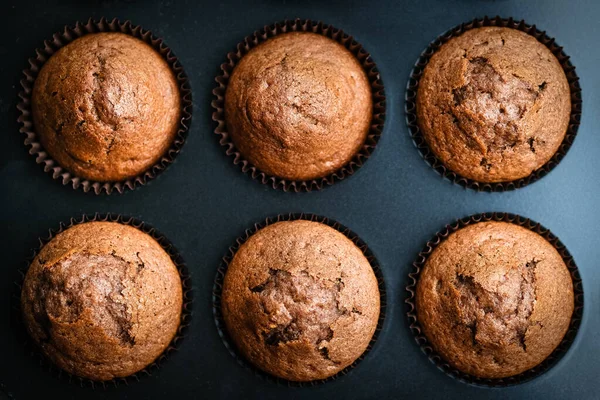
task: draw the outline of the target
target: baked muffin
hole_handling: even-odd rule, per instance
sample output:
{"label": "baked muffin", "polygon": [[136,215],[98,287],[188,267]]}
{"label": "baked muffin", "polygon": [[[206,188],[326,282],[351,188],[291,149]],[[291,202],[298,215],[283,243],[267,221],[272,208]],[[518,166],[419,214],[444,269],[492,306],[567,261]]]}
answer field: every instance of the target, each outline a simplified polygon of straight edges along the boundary
{"label": "baked muffin", "polygon": [[380,297],[377,280],[370,264],[358,247],[343,234],[324,224],[302,220],[275,223],[263,228],[248,239],[236,253],[226,272],[222,293],[222,312],[227,330],[237,348],[252,364],[270,374],[291,381],[308,381],[324,379],[334,375],[356,361],[366,349],[376,329],[380,310]]}
{"label": "baked muffin", "polygon": [[451,365],[462,372],[481,378],[502,378],[517,375],[536,366],[546,359],[560,343],[569,327],[574,307],[574,296],[572,280],[563,259],[552,245],[539,235],[525,228],[505,222],[481,222],[456,231],[437,247],[428,258],[418,280],[416,295],[416,308],[418,320],[425,335],[435,350]]}
{"label": "baked muffin", "polygon": [[177,81],[169,65],[152,47],[137,38],[121,33],[97,33],[86,35],[72,42],[59,50],[45,63],[35,81],[31,100],[35,130],[44,149],[58,164],[78,177],[96,181],[120,181],[137,176],[150,168],[159,161],[171,145],[178,131],[181,111],[180,96]]}
{"label": "baked muffin", "polygon": [[424,137],[435,156],[451,170],[467,178],[481,182],[506,182],[526,177],[549,161],[559,148],[568,129],[571,107],[569,84],[561,65],[548,48],[530,35],[515,29],[495,27],[485,27],[469,30],[445,43],[430,59],[420,80],[417,95],[417,120]]}
{"label": "baked muffin", "polygon": [[182,309],[182,286],[178,271],[169,256],[153,238],[133,227],[111,222],[90,222],[74,226],[57,235],[41,249],[28,270],[22,290],[21,303],[23,317],[27,330],[44,354],[59,367],[72,374],[96,381],[104,381],[131,375],[151,364],[169,345],[179,327]]}
{"label": "baked muffin", "polygon": [[332,39],[318,34],[302,32],[292,32],[275,36],[249,51],[234,69],[226,90],[225,99],[225,118],[228,131],[238,151],[252,164],[264,173],[288,180],[309,180],[327,176],[347,164],[362,147],[366,139],[372,116],[372,98],[370,84],[366,74],[356,57],[343,46]]}

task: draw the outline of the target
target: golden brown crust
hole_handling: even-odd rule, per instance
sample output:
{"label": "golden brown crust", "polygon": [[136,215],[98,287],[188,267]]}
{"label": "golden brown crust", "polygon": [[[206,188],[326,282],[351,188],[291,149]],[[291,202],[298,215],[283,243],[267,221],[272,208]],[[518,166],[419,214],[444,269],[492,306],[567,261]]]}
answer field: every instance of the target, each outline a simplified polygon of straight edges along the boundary
{"label": "golden brown crust", "polygon": [[536,366],[549,356],[562,340],[569,326],[574,307],[574,296],[572,280],[563,259],[554,247],[539,235],[525,228],[505,222],[483,222],[468,226],[452,234],[433,251],[421,272],[417,286],[416,305],[418,320],[425,335],[435,350],[450,364],[461,371],[482,378],[502,378],[516,375]]}
{"label": "golden brown crust", "polygon": [[169,345],[179,328],[182,306],[182,286],[178,271],[169,256],[153,238],[133,227],[111,222],[90,222],[74,226],[57,235],[41,249],[28,270],[22,290],[21,307],[28,332],[44,353],[59,367],[74,375],[98,381],[131,375],[151,364]]}
{"label": "golden brown crust", "polygon": [[370,86],[367,76],[356,57],[340,44],[322,35],[303,32],[295,32],[278,35],[257,46],[244,56],[234,70],[227,87],[225,98],[225,116],[227,128],[236,147],[244,157],[260,170],[267,174],[290,180],[308,180],[327,176],[349,162],[365,142],[372,117],[372,99]]}
{"label": "golden brown crust", "polygon": [[222,310],[227,330],[241,353],[257,367],[273,375],[292,381],[308,381],[322,379],[332,376],[354,362],[366,349],[376,329],[380,308],[380,297],[377,280],[370,264],[359,248],[340,232],[321,223],[300,220],[275,223],[264,228],[253,235],[240,247],[226,271],[222,295]]}
{"label": "golden brown crust", "polygon": [[446,43],[432,56],[419,83],[417,95],[417,108],[418,124],[431,150],[450,169],[465,177],[481,182],[506,182],[526,177],[549,161],[558,149],[567,131],[571,109],[569,84],[560,63],[547,47],[526,33],[511,28],[486,27],[469,30]]}
{"label": "golden brown crust", "polygon": [[119,181],[131,178],[147,170],[159,160],[172,144],[178,129],[181,111],[179,90],[176,79],[167,62],[150,46],[137,38],[121,33],[97,33],[83,36],[57,51],[44,65],[35,81],[32,96],[32,107],[35,129],[44,148],[55,161],[77,176],[96,181]]}

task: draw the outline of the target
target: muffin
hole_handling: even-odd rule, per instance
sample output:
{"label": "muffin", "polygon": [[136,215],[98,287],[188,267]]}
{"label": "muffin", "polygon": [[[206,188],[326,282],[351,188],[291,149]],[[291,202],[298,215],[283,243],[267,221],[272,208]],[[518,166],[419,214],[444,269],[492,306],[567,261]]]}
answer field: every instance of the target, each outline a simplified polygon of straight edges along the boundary
{"label": "muffin", "polygon": [[21,303],[23,318],[28,332],[45,355],[59,367],[74,375],[96,381],[101,381],[130,376],[154,362],[168,346],[176,334],[180,323],[182,308],[182,286],[178,271],[169,256],[153,238],[133,227],[111,222],[89,222],[74,226],[57,235],[41,249],[33,261],[26,275],[22,290]]}
{"label": "muffin", "polygon": [[83,36],[61,48],[44,64],[35,81],[31,99],[34,128],[45,151],[62,167],[79,177],[94,181],[107,182],[123,181],[141,174],[158,162],[171,146],[178,131],[181,112],[180,96],[176,78],[167,62],[150,46],[141,40],[122,33],[96,33]]}
{"label": "muffin", "polygon": [[485,183],[506,182],[526,177],[540,168],[554,156],[563,140],[568,128],[571,110],[570,88],[565,73],[559,62],[549,49],[534,37],[516,29],[497,27],[483,27],[469,30],[445,43],[433,55],[425,68],[417,90],[417,123],[430,149],[447,168],[466,178]]}
{"label": "muffin", "polygon": [[546,359],[560,343],[569,327],[574,308],[574,296],[572,280],[563,259],[554,247],[539,235],[525,228],[507,222],[480,222],[454,232],[434,250],[428,258],[418,280],[416,295],[416,307],[417,317],[424,334],[437,353],[456,369],[476,377],[496,379],[517,375],[536,366]]}
{"label": "muffin", "polygon": [[289,180],[309,180],[327,176],[340,169],[351,160],[364,144],[370,127],[373,106],[370,84],[366,74],[356,57],[342,45],[326,36],[307,32],[292,32],[278,35],[257,46],[244,55],[233,71],[225,92],[225,119],[228,131],[235,146],[244,158],[265,174]]}
{"label": "muffin", "polygon": [[222,312],[226,328],[232,340],[243,356],[260,369],[275,376],[291,381],[304,382],[328,378],[349,366],[363,354],[371,340],[377,326],[380,309],[380,296],[377,280],[370,264],[358,247],[343,234],[324,224],[302,220],[275,223],[264,228],[253,235],[240,247],[227,269],[222,290]]}

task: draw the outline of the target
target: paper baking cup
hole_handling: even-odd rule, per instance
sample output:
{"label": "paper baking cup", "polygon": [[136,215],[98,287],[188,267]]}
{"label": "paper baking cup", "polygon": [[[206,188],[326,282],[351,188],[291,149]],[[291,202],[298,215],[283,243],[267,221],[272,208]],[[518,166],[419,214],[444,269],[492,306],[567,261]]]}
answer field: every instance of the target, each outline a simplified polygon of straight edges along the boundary
{"label": "paper baking cup", "polygon": [[[213,286],[213,314],[218,332],[226,348],[239,364],[261,378],[267,381],[281,385],[293,387],[303,387],[319,385],[336,379],[347,374],[363,360],[375,343],[383,327],[386,309],[386,292],[384,278],[377,260],[366,244],[352,231],[338,222],[328,218],[311,214],[281,214],[271,218],[267,218],[264,222],[257,223],[251,228],[246,230],[242,236],[238,237],[223,258],[216,274]],[[222,315],[221,300],[224,278],[229,265],[239,248],[254,234],[265,227],[281,221],[293,221],[296,220],[304,220],[322,223],[331,227],[342,233],[354,243],[363,253],[369,262],[377,279],[380,296],[380,313],[376,329],[367,348],[361,356],[349,366],[331,377],[325,379],[306,382],[298,382],[286,380],[269,374],[254,366],[239,353],[229,335]]]}
{"label": "paper baking cup", "polygon": [[[486,213],[475,215],[461,219],[439,231],[426,245],[413,263],[412,271],[409,275],[409,284],[406,288],[408,295],[405,302],[408,306],[407,314],[411,331],[421,349],[436,366],[448,375],[465,383],[481,386],[494,387],[504,387],[519,384],[535,378],[543,374],[556,364],[568,350],[576,337],[582,319],[584,302],[583,286],[578,269],[571,255],[562,242],[545,227],[536,222],[518,215],[506,213]],[[429,256],[439,244],[445,240],[453,233],[469,225],[485,221],[499,221],[508,222],[528,229],[538,234],[548,241],[556,249],[563,259],[570,273],[573,283],[575,305],[570,325],[563,339],[554,351],[540,364],[520,374],[506,378],[494,379],[480,378],[460,371],[449,364],[435,351],[422,331],[417,317],[415,296],[420,273],[425,265]]]}
{"label": "paper baking cup", "polygon": [[[90,18],[86,23],[77,22],[73,27],[66,26],[62,32],[55,33],[51,40],[45,40],[43,49],[36,49],[36,56],[29,59],[29,67],[23,71],[24,77],[20,82],[22,89],[19,94],[20,100],[17,106],[20,113],[18,121],[21,126],[19,131],[26,135],[25,144],[38,164],[43,164],[44,171],[51,174],[54,179],[61,181],[63,185],[69,185],[76,189],[80,188],[85,192],[92,191],[97,194],[104,192],[110,194],[115,191],[119,193],[145,184],[166,169],[174,160],[181,150],[191,122],[192,104],[192,96],[187,77],[179,61],[170,48],[165,45],[162,39],[155,37],[151,32],[133,24],[129,21],[121,22],[115,18],[109,21],[104,18],[97,21]],[[155,49],[165,60],[171,68],[178,83],[181,105],[181,112],[179,128],[171,146],[158,162],[142,173],[132,178],[118,182],[103,182],[89,180],[76,176],[59,165],[43,148],[36,133],[31,110],[31,97],[35,80],[46,61],[61,48],[84,35],[100,32],[120,32],[140,39]]]}
{"label": "paper baking cup", "polygon": [[[419,151],[425,162],[442,176],[464,187],[476,190],[489,192],[513,190],[527,185],[541,178],[551,171],[564,157],[575,139],[580,122],[582,107],[582,99],[579,79],[569,58],[558,44],[543,31],[538,30],[535,25],[529,25],[524,20],[516,21],[511,18],[505,19],[500,17],[490,18],[477,19],[454,27],[437,38],[422,52],[411,73],[407,86],[405,98],[406,102],[405,106],[406,120],[413,142]],[[505,27],[520,30],[534,37],[548,48],[557,59],[564,70],[570,88],[571,102],[571,112],[569,124],[564,139],[556,152],[549,161],[526,177],[512,181],[493,183],[480,182],[464,177],[449,169],[438,159],[429,146],[418,125],[418,120],[416,112],[416,101],[418,86],[424,70],[433,54],[444,44],[453,38],[471,29],[478,28],[487,26]]]}
{"label": "paper baking cup", "polygon": [[[213,91],[214,98],[211,104],[214,110],[212,118],[217,124],[215,132],[219,137],[219,142],[225,149],[227,155],[231,156],[235,165],[240,165],[243,172],[262,183],[284,191],[303,192],[319,190],[351,175],[363,165],[374,150],[382,133],[385,117],[385,94],[383,85],[377,68],[369,53],[349,35],[338,29],[319,21],[294,19],[281,22],[268,26],[247,37],[237,45],[237,50],[227,55],[227,61],[220,66],[221,72],[216,78],[217,86]],[[299,181],[289,180],[266,174],[255,167],[237,150],[228,132],[224,112],[224,105],[226,89],[232,72],[242,57],[253,48],[277,35],[295,31],[317,33],[335,40],[349,50],[360,62],[366,74],[371,86],[373,106],[373,113],[370,128],[363,146],[348,163],[338,170],[327,176],[311,180],[303,180]]]}
{"label": "paper baking cup", "polygon": [[[38,238],[39,244],[28,261],[25,269],[18,271],[20,276],[16,284],[16,290],[13,297],[12,318],[23,341],[25,350],[38,360],[41,366],[60,379],[65,379],[70,383],[78,382],[82,386],[105,389],[110,386],[127,385],[132,382],[138,381],[145,376],[151,376],[153,372],[160,368],[171,353],[177,350],[191,323],[193,294],[189,272],[181,256],[171,242],[154,228],[139,220],[115,214],[97,214],[89,216],[85,215],[79,219],[71,218],[68,223],[60,223],[57,229],[50,229],[47,236]],[[57,235],[73,226],[93,221],[114,222],[131,226],[151,236],[167,253],[177,268],[181,278],[183,293],[183,301],[180,325],[174,338],[162,354],[151,364],[134,374],[124,378],[116,378],[106,381],[95,381],[73,375],[59,368],[48,358],[42,352],[30,337],[22,320],[21,305],[21,290],[29,266],[41,249]]]}

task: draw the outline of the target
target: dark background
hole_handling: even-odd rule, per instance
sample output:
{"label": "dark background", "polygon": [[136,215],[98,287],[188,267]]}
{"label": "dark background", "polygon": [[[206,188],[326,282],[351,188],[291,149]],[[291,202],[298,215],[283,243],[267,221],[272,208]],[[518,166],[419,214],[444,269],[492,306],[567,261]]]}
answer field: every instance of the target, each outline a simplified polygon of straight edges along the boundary
{"label": "dark background", "polygon": [[[600,1],[489,1],[477,0],[361,1],[274,0],[251,4],[247,1],[210,2],[184,1],[72,1],[3,2],[0,6],[0,220],[0,292],[4,300],[0,301],[0,380],[17,399],[44,396],[52,398],[161,398],[176,396],[207,398],[332,398],[484,398],[598,398],[600,394],[600,321],[599,314],[600,274],[597,263],[600,258],[598,199],[600,180],[597,175],[600,138],[597,134],[600,80],[598,50]],[[179,349],[156,374],[132,385],[96,391],[60,380],[40,368],[24,350],[9,319],[14,282],[40,236],[72,217],[94,212],[111,212],[134,216],[155,226],[178,247],[191,270],[195,294],[193,323]],[[583,321],[578,335],[568,354],[551,371],[528,383],[500,390],[468,386],[441,373],[418,348],[407,326],[404,289],[412,262],[427,240],[446,224],[474,213],[491,211],[518,213],[542,223],[560,237],[574,257],[580,269],[586,297]],[[404,92],[409,73],[420,52],[440,33],[460,23],[486,15],[522,18],[557,38],[576,66],[583,92],[583,110],[580,131],[568,155],[547,177],[525,188],[509,193],[477,193],[445,181],[424,163],[408,135],[404,117]],[[20,75],[37,46],[65,25],[91,17],[130,19],[163,38],[180,59],[189,76],[193,91],[194,117],[186,145],[174,164],[149,185],[122,195],[98,196],[64,187],[50,178],[28,154],[18,131],[16,106]],[[216,268],[234,239],[246,228],[270,215],[289,212],[310,212],[334,218],[360,235],[378,258],[385,276],[388,296],[388,310],[384,328],[372,352],[350,375],[314,388],[288,388],[263,381],[239,366],[227,351],[216,332],[211,309],[211,291]],[[380,70],[387,94],[387,118],[383,135],[372,158],[355,175],[320,192],[297,194],[273,190],[244,176],[219,145],[211,118],[211,91],[221,63],[240,40],[265,24],[296,17],[322,20],[351,34],[371,53]]]}

